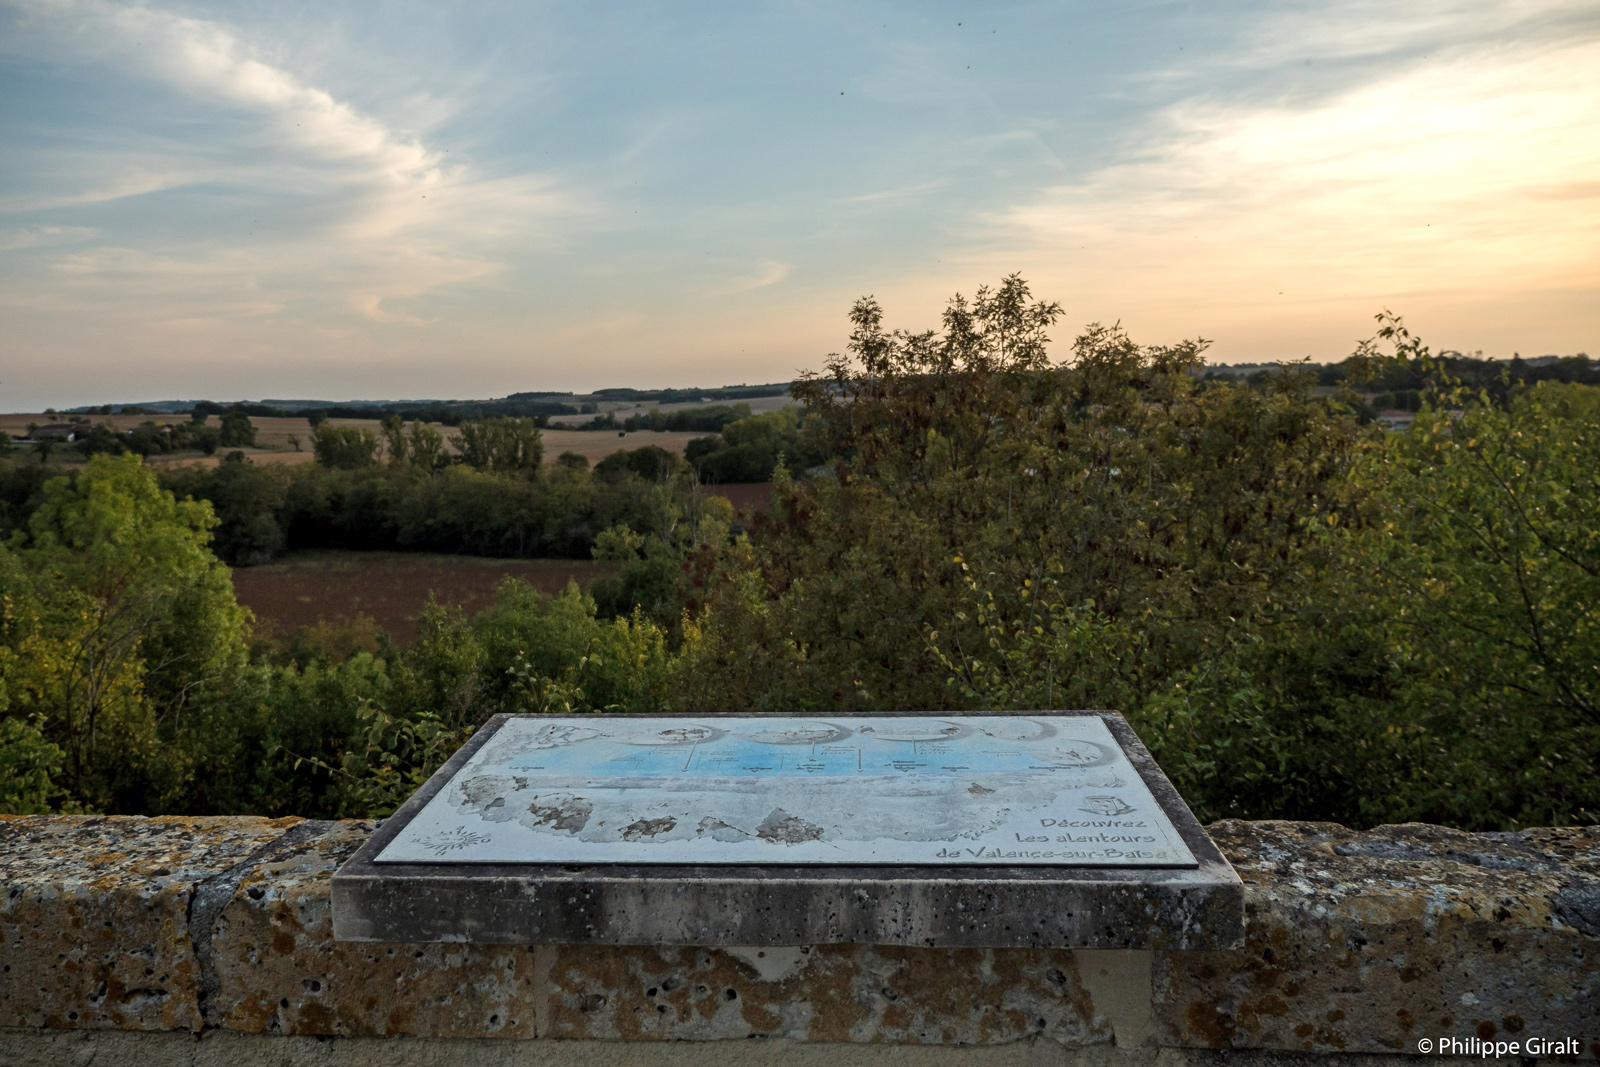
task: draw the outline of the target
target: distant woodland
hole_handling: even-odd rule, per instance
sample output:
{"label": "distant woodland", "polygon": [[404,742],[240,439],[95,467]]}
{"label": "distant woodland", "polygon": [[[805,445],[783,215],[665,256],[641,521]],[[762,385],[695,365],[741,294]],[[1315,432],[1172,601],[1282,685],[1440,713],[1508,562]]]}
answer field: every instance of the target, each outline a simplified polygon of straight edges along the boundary
{"label": "distant woodland", "polygon": [[[1328,819],[1359,826],[1417,819],[1479,829],[1595,822],[1600,805],[1600,373],[1586,357],[1508,365],[1434,353],[1389,315],[1349,359],[1329,368],[1290,364],[1232,376],[1205,367],[1203,342],[1143,345],[1115,327],[1088,326],[1059,360],[1048,349],[1061,312],[1015,277],[950,302],[937,329],[889,332],[873,299],[853,306],[848,349],[789,387],[798,405],[753,416],[738,397],[695,391],[698,408],[652,412],[386,411],[377,430],[306,415],[306,463],[255,464],[243,451],[251,410],[226,406],[164,431],[169,449],[215,431],[220,465],[152,467],[136,430],[83,436],[87,463],[65,470],[20,450],[0,466],[0,810],[384,815],[493,713],[1022,709],[1105,707],[1123,710],[1199,815]],[[234,599],[228,571],[309,546],[605,559],[615,575],[551,598],[509,580],[490,609],[469,618],[435,605],[405,649],[383,639],[267,642]],[[596,463],[562,449],[555,414],[698,433],[682,457],[656,447],[624,448]],[[705,484],[772,480],[773,509],[746,525]],[[1389,431],[1374,416],[1388,407],[1416,414],[1409,430]]]}

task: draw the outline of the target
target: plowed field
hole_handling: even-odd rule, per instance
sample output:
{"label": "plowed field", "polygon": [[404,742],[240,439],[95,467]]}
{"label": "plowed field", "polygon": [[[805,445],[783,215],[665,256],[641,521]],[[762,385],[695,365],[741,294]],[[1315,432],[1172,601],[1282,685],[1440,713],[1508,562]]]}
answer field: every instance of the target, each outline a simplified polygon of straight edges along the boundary
{"label": "plowed field", "polygon": [[372,617],[403,647],[416,638],[416,618],[432,593],[442,603],[476,613],[491,605],[495,588],[508,576],[519,578],[548,593],[558,593],[570,580],[584,586],[613,570],[609,564],[579,560],[503,560],[461,556],[405,553],[324,551],[299,553],[276,563],[233,571],[237,599],[278,632],[286,634],[303,625],[347,621],[362,613]]}

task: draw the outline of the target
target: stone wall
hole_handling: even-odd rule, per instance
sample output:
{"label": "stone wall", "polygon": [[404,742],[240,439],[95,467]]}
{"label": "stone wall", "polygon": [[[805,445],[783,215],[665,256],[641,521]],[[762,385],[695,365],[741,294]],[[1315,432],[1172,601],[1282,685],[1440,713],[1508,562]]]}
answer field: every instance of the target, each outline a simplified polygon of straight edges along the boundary
{"label": "stone wall", "polygon": [[919,949],[846,945],[764,950],[333,943],[327,893],[332,872],[371,833],[372,823],[232,818],[108,818],[53,816],[0,819],[0,1062],[283,1063],[521,1062],[655,1063],[786,1062],[985,1062],[1200,1061],[1229,1049],[1242,1061],[1412,1056],[1422,1041],[1543,1042],[1578,1039],[1563,1059],[1600,1060],[1600,830],[1569,829],[1474,835],[1414,824],[1358,833],[1330,824],[1221,822],[1209,830],[1246,885],[1247,946],[1234,952]]}

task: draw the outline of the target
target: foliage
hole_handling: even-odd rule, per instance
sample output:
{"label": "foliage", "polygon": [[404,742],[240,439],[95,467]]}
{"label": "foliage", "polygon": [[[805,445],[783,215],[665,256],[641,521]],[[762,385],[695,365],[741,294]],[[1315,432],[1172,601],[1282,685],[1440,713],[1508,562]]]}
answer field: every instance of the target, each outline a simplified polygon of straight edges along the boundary
{"label": "foliage", "polygon": [[229,448],[255,447],[256,442],[256,431],[248,414],[236,406],[221,416],[218,438],[220,447]]}
{"label": "foliage", "polygon": [[369,429],[347,426],[335,426],[330,422],[324,421],[311,426],[311,437],[316,463],[331,469],[357,470],[373,466],[376,462],[378,443],[377,436]]}
{"label": "foliage", "polygon": [[[1420,410],[1411,431],[1391,434],[1365,423],[1367,394],[1318,395],[1316,374],[1291,364],[1239,381],[1203,377],[1203,341],[1145,347],[1116,327],[1089,326],[1057,363],[1047,347],[1060,311],[1015,276],[948,304],[940,330],[890,331],[870,297],[854,305],[849,350],[794,387],[804,407],[730,421],[682,460],[654,447],[618,451],[591,470],[576,455],[533,473],[537,425],[466,421],[459,437],[476,462],[445,464],[437,432],[390,421],[380,466],[376,439],[353,438],[355,460],[259,469],[241,457],[163,476],[180,501],[132,456],[97,456],[78,475],[47,480],[32,463],[0,477],[0,511],[12,533],[0,555],[0,798],[7,808],[384,815],[496,712],[771,712],[1100,706],[1123,710],[1199,815],[1331,819],[1358,825],[1411,818],[1487,829],[1596,821],[1600,784],[1600,388],[1572,382],[1466,382],[1391,315],[1343,366],[1352,385],[1386,382]],[[592,554],[617,566],[616,577],[551,598],[513,580],[473,619],[431,604],[404,650],[368,624],[305,628],[283,644],[255,643],[206,540],[229,559],[247,563],[287,546],[408,547],[489,553]],[[728,501],[700,493],[697,480],[771,470],[775,506],[736,537]]]}
{"label": "foliage", "polygon": [[[216,516],[215,549],[226,562],[240,567],[265,562],[288,550],[313,548],[404,549],[495,556],[587,557],[599,531],[619,523],[647,532],[666,529],[684,509],[692,488],[683,460],[654,446],[619,454],[593,473],[585,463],[559,462],[534,479],[524,469],[482,472],[464,464],[441,464],[441,436],[429,426],[389,424],[385,428],[388,463],[360,462],[354,469],[323,465],[258,465],[243,457],[208,470],[187,464],[163,470],[159,478],[175,495],[210,501]],[[0,519],[13,524],[37,504],[36,478],[0,464]],[[341,429],[324,424],[317,432],[337,434]]]}
{"label": "foliage", "polygon": [[[0,463],[0,537],[8,537],[16,530],[26,527],[28,519],[43,501],[45,485],[61,473],[39,464],[19,462],[15,463]],[[69,472],[66,477],[75,477],[77,472]]]}
{"label": "foliage", "polygon": [[422,421],[412,421],[408,433],[399,415],[393,415],[384,421],[382,428],[385,449],[391,467],[409,467],[426,472],[441,470],[452,462],[444,436]]}
{"label": "foliage", "polygon": [[1344,556],[1360,567],[1391,646],[1403,663],[1405,681],[1396,697],[1414,751],[1412,775],[1401,795],[1405,817],[1459,822],[1488,813],[1505,826],[1595,820],[1600,811],[1600,478],[1600,423],[1593,414],[1600,389],[1544,384],[1509,388],[1510,406],[1498,406],[1489,395],[1456,388],[1439,395],[1445,406],[1427,409],[1410,432],[1371,452],[1358,476],[1385,485],[1378,521],[1351,535]]}
{"label": "foliage", "polygon": [[655,445],[649,445],[633,450],[619,450],[602,459],[594,468],[594,474],[608,481],[619,481],[630,473],[647,482],[663,483],[684,472],[685,464],[678,456]]}
{"label": "foliage", "polygon": [[64,758],[61,749],[44,738],[42,716],[36,715],[30,719],[8,718],[0,719],[0,812],[21,815],[50,813],[50,801],[57,791],[53,780]]}
{"label": "foliage", "polygon": [[527,417],[494,417],[485,419],[464,421],[459,426],[460,433],[450,436],[450,442],[458,451],[461,461],[479,471],[517,474],[527,478],[536,477],[543,457],[542,431],[535,420]]}
{"label": "foliage", "polygon": [[[245,566],[268,562],[285,550],[286,538],[278,517],[285,503],[286,489],[283,481],[268,468],[257,465],[235,452],[210,472],[198,467],[181,467],[164,480],[169,489],[186,488],[185,496],[203,496],[211,505],[217,520],[213,540],[213,549],[225,562]],[[195,494],[194,488],[204,485],[204,494]]]}
{"label": "foliage", "polygon": [[75,479],[57,478],[46,484],[43,504],[0,552],[0,591],[4,594],[0,638],[7,652],[8,717],[41,721],[45,737],[64,752],[61,786],[83,805],[111,810],[135,795],[169,804],[180,793],[210,723],[243,666],[248,617],[234,602],[230,579],[206,546],[214,520],[208,505],[175,501],[132,456],[118,458],[95,457]]}
{"label": "foliage", "polygon": [[685,454],[702,482],[713,484],[769,481],[780,464],[801,469],[808,469],[822,464],[830,454],[817,440],[821,420],[804,418],[799,408],[791,407],[763,415],[746,418],[726,425],[719,437],[697,439],[690,442]]}
{"label": "foliage", "polygon": [[340,808],[342,815],[369,818],[387,818],[426,781],[464,742],[472,730],[447,729],[433,712],[424,711],[409,719],[397,719],[371,704],[364,704],[358,712],[360,723],[355,738],[337,768],[311,756],[306,761],[336,776],[344,794]]}
{"label": "foliage", "polygon": [[653,408],[646,412],[630,415],[621,422],[621,428],[628,432],[640,430],[661,431],[721,431],[732,422],[750,417],[751,411],[747,402],[733,405],[717,405],[664,412],[658,408]]}
{"label": "foliage", "polygon": [[[1337,505],[1357,430],[1302,393],[1267,394],[1243,389],[1197,389],[1191,376],[1201,343],[1146,350],[1115,329],[1092,328],[1075,344],[1073,366],[1051,367],[1044,358],[1047,327],[1058,311],[1031,300],[1015,278],[971,302],[952,300],[943,333],[886,333],[875,302],[857,304],[850,357],[831,359],[828,379],[811,379],[796,388],[819,419],[824,449],[837,457],[832,478],[811,478],[780,493],[777,519],[759,531],[757,561],[776,623],[803,658],[776,651],[776,659],[802,671],[788,680],[796,708],[950,707],[960,702],[925,637],[931,629],[947,633],[962,604],[958,555],[988,575],[1005,611],[1014,612],[1019,591],[1055,573],[1054,595],[1071,607],[1091,602],[1111,619],[1139,620],[1129,669],[1140,679],[1182,669],[1199,660],[1291,574],[1307,518]],[[748,624],[732,600],[709,624],[737,632]]]}

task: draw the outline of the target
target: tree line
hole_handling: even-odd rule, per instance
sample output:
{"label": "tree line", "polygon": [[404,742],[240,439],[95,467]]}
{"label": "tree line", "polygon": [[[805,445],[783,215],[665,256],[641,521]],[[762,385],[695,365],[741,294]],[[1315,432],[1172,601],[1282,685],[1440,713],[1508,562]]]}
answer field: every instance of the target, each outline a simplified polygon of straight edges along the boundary
{"label": "tree line", "polygon": [[[776,467],[773,511],[740,533],[722,500],[697,496],[687,471],[640,449],[584,472],[590,481],[654,487],[654,511],[597,517],[590,552],[617,565],[613,580],[552,598],[507,581],[491,609],[470,619],[431,608],[414,645],[310,639],[289,650],[255,642],[214,551],[221,507],[159,480],[133,457],[99,457],[75,478],[53,479],[0,554],[0,674],[6,699],[0,752],[10,809],[382,815],[494,711],[780,712],[817,716],[852,711],[1109,707],[1124,711],[1198,815],[1330,819],[1358,826],[1417,819],[1479,829],[1594,822],[1600,806],[1600,634],[1600,390],[1578,383],[1508,383],[1498,391],[1464,384],[1397,320],[1386,318],[1351,367],[1374,378],[1399,366],[1423,368],[1426,400],[1412,430],[1392,434],[1360,421],[1355,391],[1328,394],[1304,368],[1285,366],[1256,384],[1203,379],[1203,342],[1142,346],[1115,327],[1089,326],[1058,361],[1046,345],[1061,312],[1014,277],[950,303],[937,330],[890,331],[875,300],[855,304],[849,347],[795,386],[794,432],[819,462]],[[318,479],[513,479],[462,465],[419,471],[406,467],[316,468]],[[528,487],[567,477],[559,464]]]}

